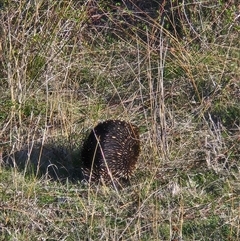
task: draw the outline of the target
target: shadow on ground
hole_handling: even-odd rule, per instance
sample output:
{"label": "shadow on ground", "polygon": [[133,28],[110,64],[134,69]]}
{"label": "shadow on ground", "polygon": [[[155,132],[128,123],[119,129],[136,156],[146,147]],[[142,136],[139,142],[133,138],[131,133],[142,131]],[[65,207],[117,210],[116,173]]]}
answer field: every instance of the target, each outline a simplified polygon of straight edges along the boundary
{"label": "shadow on ground", "polygon": [[45,176],[54,180],[64,181],[68,179],[74,182],[83,180],[83,175],[81,171],[81,166],[80,159],[74,161],[74,155],[78,155],[76,153],[74,154],[66,148],[61,146],[56,146],[53,144],[49,144],[43,145],[39,144],[35,144],[30,146],[27,146],[17,151],[7,152],[4,153],[2,159],[2,164],[7,167],[13,167],[17,168],[25,174],[33,174],[37,176]]}

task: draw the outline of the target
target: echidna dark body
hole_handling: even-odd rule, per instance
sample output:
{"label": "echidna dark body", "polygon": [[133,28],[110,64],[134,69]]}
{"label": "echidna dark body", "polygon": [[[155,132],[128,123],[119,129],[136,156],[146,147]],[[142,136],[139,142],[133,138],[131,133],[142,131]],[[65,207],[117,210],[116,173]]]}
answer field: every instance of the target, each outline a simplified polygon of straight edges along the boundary
{"label": "echidna dark body", "polygon": [[139,133],[138,128],[134,125],[130,123],[124,121],[116,120],[110,120],[100,123],[93,129],[84,143],[81,155],[82,160],[84,167],[85,173],[89,171],[91,173],[92,179],[98,179],[102,178],[105,180],[112,179],[118,179],[123,178],[128,179],[131,175],[135,167],[140,151],[140,146]]}

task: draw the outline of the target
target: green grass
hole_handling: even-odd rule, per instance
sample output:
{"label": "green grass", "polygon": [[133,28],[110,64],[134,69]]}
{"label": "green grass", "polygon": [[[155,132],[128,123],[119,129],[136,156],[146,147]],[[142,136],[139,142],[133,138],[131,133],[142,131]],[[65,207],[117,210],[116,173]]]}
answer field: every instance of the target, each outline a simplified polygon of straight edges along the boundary
{"label": "green grass", "polygon": [[[239,58],[240,54],[239,37],[239,15],[236,4],[217,1],[201,4],[193,1],[184,6],[174,1],[173,11],[175,20],[169,16],[165,18],[163,26],[159,24],[160,20],[154,4],[150,7],[145,4],[145,11],[128,9],[120,2],[93,2],[91,7],[86,2],[70,1],[49,1],[44,2],[0,1],[0,211],[0,240],[137,240],[237,240],[240,235],[240,216],[239,212],[240,194],[239,102],[240,84]],[[131,180],[131,185],[120,190],[105,186],[89,185],[80,182],[80,151],[82,143],[87,134],[98,122],[108,119],[120,119],[132,122],[140,127],[141,137],[141,153],[136,170]]]}

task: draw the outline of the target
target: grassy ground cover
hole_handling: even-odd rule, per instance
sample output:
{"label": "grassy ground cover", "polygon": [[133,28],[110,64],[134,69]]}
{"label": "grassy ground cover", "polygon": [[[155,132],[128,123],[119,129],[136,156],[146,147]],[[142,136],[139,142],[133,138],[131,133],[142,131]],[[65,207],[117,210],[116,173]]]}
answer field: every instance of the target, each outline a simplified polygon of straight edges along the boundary
{"label": "grassy ground cover", "polygon": [[[240,48],[239,39],[240,7],[237,1],[171,1],[166,5],[155,2],[149,4],[143,1],[129,1],[124,3],[120,1],[16,1],[0,1],[0,193],[0,240],[195,240],[238,240],[240,236],[240,88]],[[135,173],[131,180],[131,185],[120,190],[105,186],[89,185],[80,182],[80,153],[82,143],[88,131],[99,122],[108,119],[120,119],[132,122],[140,127],[141,137],[141,153]]]}

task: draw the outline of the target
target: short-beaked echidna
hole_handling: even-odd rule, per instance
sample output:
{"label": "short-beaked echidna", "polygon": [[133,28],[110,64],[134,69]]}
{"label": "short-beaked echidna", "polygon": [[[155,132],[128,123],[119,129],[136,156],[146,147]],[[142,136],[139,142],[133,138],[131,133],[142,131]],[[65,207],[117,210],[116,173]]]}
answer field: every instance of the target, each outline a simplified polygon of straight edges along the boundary
{"label": "short-beaked echidna", "polygon": [[94,180],[98,180],[103,179],[104,181],[125,179],[126,181],[130,177],[135,167],[140,151],[140,145],[139,132],[138,127],[130,123],[124,121],[116,120],[108,120],[98,124],[91,132],[88,137],[85,141],[82,148],[81,157],[83,165],[84,172],[87,177],[86,179]]}

